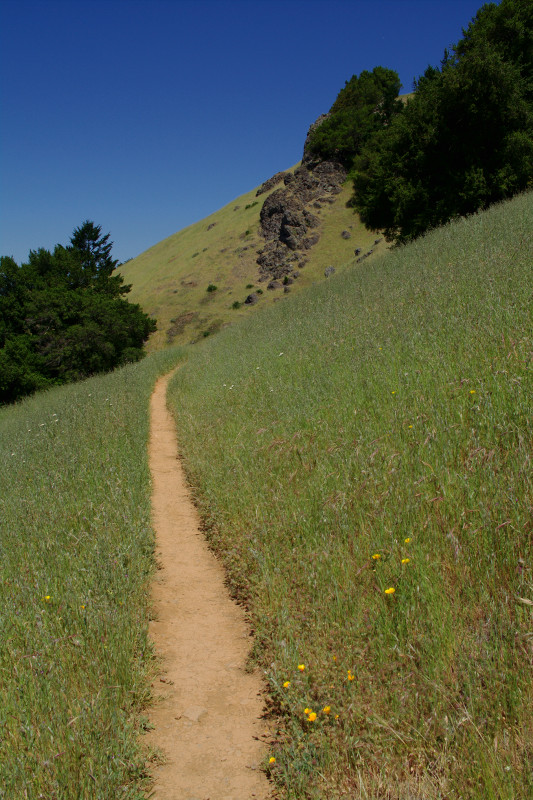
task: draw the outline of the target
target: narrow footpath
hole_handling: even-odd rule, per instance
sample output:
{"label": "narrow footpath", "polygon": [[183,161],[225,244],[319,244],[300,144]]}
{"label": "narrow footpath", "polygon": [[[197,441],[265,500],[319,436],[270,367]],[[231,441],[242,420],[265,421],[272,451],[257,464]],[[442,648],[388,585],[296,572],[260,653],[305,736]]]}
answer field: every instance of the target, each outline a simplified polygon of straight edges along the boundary
{"label": "narrow footpath", "polygon": [[161,565],[153,585],[154,621],[150,623],[150,634],[162,663],[163,673],[154,680],[155,704],[148,715],[154,728],[147,735],[148,744],[162,751],[165,762],[154,768],[155,786],[151,797],[157,800],[266,800],[271,796],[269,781],[259,767],[266,754],[266,727],[262,719],[261,681],[259,676],[246,673],[244,667],[251,643],[242,609],[231,600],[225,587],[223,569],[208,549],[199,527],[198,514],[190,498],[178,456],[174,421],[166,407],[166,392],[169,375],[157,382],[151,401],[150,465],[153,484],[152,509],[156,540],[156,554]]}

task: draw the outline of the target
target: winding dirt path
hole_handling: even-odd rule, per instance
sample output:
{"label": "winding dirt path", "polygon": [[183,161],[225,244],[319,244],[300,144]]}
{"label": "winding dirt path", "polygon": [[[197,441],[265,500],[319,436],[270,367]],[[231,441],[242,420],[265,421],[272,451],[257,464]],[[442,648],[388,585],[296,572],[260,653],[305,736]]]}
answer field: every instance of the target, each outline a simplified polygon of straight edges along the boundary
{"label": "winding dirt path", "polygon": [[259,768],[267,750],[261,739],[268,735],[260,716],[262,711],[261,682],[257,675],[246,674],[244,667],[251,642],[242,610],[231,601],[225,587],[222,567],[208,549],[199,528],[198,514],[191,501],[178,457],[174,422],[166,407],[166,391],[169,375],[157,382],[151,401],[150,465],[153,484],[152,509],[156,538],[156,552],[161,563],[153,587],[154,620],[150,625],[150,634],[163,661],[164,672],[153,684],[157,700],[149,716],[154,728],[147,736],[148,744],[161,750],[165,756],[165,763],[155,768],[154,800],[264,800],[271,796],[268,780]]}

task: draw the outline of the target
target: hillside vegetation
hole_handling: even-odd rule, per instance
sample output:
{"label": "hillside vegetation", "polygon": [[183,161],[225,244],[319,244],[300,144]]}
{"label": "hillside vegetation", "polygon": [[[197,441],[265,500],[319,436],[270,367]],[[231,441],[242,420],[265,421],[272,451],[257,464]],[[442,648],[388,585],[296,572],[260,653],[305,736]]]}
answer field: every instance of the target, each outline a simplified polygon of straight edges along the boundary
{"label": "hillside vegetation", "polygon": [[533,194],[526,195],[449,225],[373,261],[356,266],[225,331],[193,351],[172,382],[171,395],[185,460],[213,547],[223,556],[235,595],[248,604],[255,629],[254,661],[265,670],[278,731],[271,772],[285,798],[484,798],[523,800],[533,792],[532,620],[533,586],[531,539],[532,504],[531,425]]}
{"label": "hillside vegetation", "polygon": [[384,233],[388,241],[405,242],[454,218],[474,212],[532,187],[533,183],[533,3],[529,0],[501,0],[497,3],[484,3],[463,33],[463,38],[445,53],[439,67],[430,66],[416,82],[413,97],[391,117],[390,124],[378,130],[366,140],[360,152],[353,151],[354,191],[353,204],[365,224]]}
{"label": "hillside vegetation", "polygon": [[[258,279],[257,250],[265,244],[259,233],[259,214],[265,200],[274,190],[268,191],[257,197],[255,188],[203,220],[171,236],[119,268],[127,283],[132,284],[131,299],[157,320],[157,331],[149,340],[147,350],[158,350],[171,342],[183,344],[195,342],[233,322],[246,318],[262,307],[272,304],[284,295],[284,288],[270,292]],[[366,230],[352,210],[346,206],[352,188],[347,183],[332,204],[318,210],[320,241],[308,252],[308,261],[299,278],[290,288],[293,294],[315,282],[325,280],[324,269],[332,264],[337,269],[352,258],[356,247],[365,252],[374,247],[375,235]],[[244,306],[245,297],[258,289],[262,291],[258,305]],[[349,239],[342,239],[343,229],[352,234]],[[386,246],[383,242],[375,247],[375,254]],[[209,286],[217,286],[215,291],[207,291]],[[242,304],[240,308],[232,308],[235,302]]]}
{"label": "hillside vegetation", "polygon": [[108,375],[44,392],[12,407],[0,409],[0,696],[0,799],[61,800],[104,798],[143,799],[146,756],[138,736],[143,724],[139,715],[148,700],[152,651],[148,639],[148,581],[154,568],[147,447],[149,425],[148,402],[156,377],[176,364],[181,354],[170,349]]}
{"label": "hillside vegetation", "polygon": [[44,248],[29,252],[28,261],[19,266],[11,257],[0,257],[0,405],[14,402],[37,391],[89,377],[141,359],[144,355],[144,343],[155,329],[155,322],[136,305],[128,302],[122,297],[130,291],[120,274],[113,274],[118,263],[111,255],[112,244],[108,234],[101,235],[101,227],[87,221],[73,231],[69,246],[56,245],[52,252]]}

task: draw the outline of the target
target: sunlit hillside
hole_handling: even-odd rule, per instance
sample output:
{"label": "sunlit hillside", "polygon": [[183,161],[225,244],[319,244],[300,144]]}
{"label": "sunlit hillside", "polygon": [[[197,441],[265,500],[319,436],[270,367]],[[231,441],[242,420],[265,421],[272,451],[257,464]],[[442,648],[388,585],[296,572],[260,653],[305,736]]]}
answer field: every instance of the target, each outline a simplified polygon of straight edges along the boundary
{"label": "sunlit hillside", "polygon": [[[148,350],[160,349],[170,343],[188,343],[196,341],[243,317],[289,294],[282,288],[272,291],[258,281],[257,250],[265,243],[259,232],[259,215],[263,202],[273,190],[256,197],[257,189],[253,189],[210,216],[178,232],[121,266],[120,270],[128,283],[133,285],[129,298],[158,320],[158,329],[149,342]],[[374,249],[371,259],[386,247],[384,240],[374,246],[376,235],[365,230],[352,210],[346,207],[352,188],[348,181],[332,204],[316,210],[316,215],[320,220],[320,241],[306,253],[308,262],[290,289],[292,294],[311,284],[325,280],[324,270],[331,265],[337,270],[353,258],[354,250],[359,247],[364,252]],[[260,300],[254,307],[243,304],[250,291],[259,291]],[[351,237],[343,239],[342,232],[347,231]],[[238,309],[233,307],[235,303],[242,304]]]}
{"label": "sunlit hillside", "polygon": [[533,603],[532,540],[532,385],[533,197],[532,193],[450,224],[374,260],[370,270],[360,263],[190,350],[188,361],[176,374],[170,389],[184,456],[213,545],[224,559],[235,594],[249,606],[255,632],[254,660],[269,678],[271,708],[278,718],[271,771],[283,798],[387,800],[527,800],[533,793],[531,612]]}

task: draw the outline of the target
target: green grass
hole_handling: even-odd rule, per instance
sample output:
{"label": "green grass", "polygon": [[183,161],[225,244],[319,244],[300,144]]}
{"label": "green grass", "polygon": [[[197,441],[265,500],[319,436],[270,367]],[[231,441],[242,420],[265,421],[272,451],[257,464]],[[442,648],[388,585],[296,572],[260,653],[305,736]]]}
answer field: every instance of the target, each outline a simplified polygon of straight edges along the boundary
{"label": "green grass", "polygon": [[108,375],[40,394],[20,404],[0,411],[0,797],[57,800],[144,797],[145,759],[138,736],[143,724],[139,715],[149,698],[148,677],[152,657],[147,635],[147,582],[153,570],[153,534],[150,524],[150,485],[147,461],[148,401],[156,377],[177,363],[180,353],[169,350]]}
{"label": "green grass", "polygon": [[[271,307],[229,312],[243,323],[204,339],[226,323],[214,315],[195,331],[201,341],[173,381],[171,391],[186,463],[212,544],[223,557],[234,594],[247,603],[255,633],[252,662],[260,664],[268,681],[270,710],[278,722],[272,773],[284,798],[359,798],[401,800],[526,800],[533,790],[532,604],[533,599],[531,425],[533,194],[429,234],[413,244],[355,266],[336,253],[338,226],[324,217],[319,268],[345,263],[332,277]],[[184,356],[168,349],[110,375],[47,392],[0,412],[0,797],[61,800],[116,797],[141,800],[148,784],[141,736],[153,657],[147,635],[147,584],[154,567],[147,464],[148,400],[156,377]],[[225,285],[212,274],[197,289],[208,302],[217,300]],[[190,241],[189,263],[206,258],[202,241]]]}
{"label": "green grass", "polygon": [[[269,683],[271,711],[279,719],[273,776],[285,798],[345,798],[524,800],[533,792],[532,614],[533,586],[531,539],[532,499],[531,424],[533,197],[532,193],[439,230],[405,248],[352,267],[305,292],[258,313],[196,349],[171,383],[171,392],[184,456],[213,547],[223,556],[234,593],[248,605],[256,634],[252,661],[262,666]],[[304,708],[318,713],[311,722]]]}

